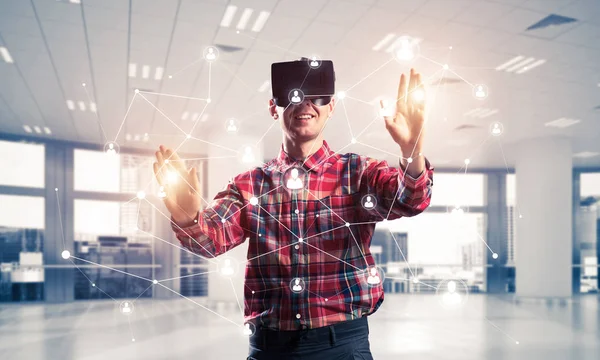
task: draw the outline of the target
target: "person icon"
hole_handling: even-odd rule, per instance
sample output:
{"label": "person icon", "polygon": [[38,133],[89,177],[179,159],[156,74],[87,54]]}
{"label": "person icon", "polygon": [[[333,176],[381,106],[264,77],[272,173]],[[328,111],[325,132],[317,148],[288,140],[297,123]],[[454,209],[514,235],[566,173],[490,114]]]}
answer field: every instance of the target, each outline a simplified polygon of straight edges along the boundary
{"label": "person icon", "polygon": [[250,324],[248,323],[246,323],[244,327],[243,334],[247,336],[248,336],[252,335],[252,331],[250,327]]}
{"label": "person icon", "polygon": [[375,285],[380,283],[381,281],[376,267],[372,267],[369,271],[369,275],[367,279],[367,283],[371,285]]}
{"label": "person icon", "polygon": [[301,279],[297,278],[294,281],[294,285],[292,286],[292,290],[295,292],[299,292],[303,290],[302,286],[300,284]]}
{"label": "person icon", "polygon": [[373,202],[370,200],[372,200],[371,196],[367,196],[364,205],[365,208],[373,208],[374,206]]}
{"label": "person icon", "polygon": [[475,96],[478,98],[483,98],[487,95],[486,94],[484,90],[482,85],[478,85],[476,89],[476,90]]}
{"label": "person icon", "polygon": [[301,179],[299,177],[299,173],[298,169],[294,168],[290,171],[290,173],[291,177],[287,180],[287,188],[291,190],[294,190],[303,188],[303,183]]}
{"label": "person icon", "polygon": [[227,127],[227,131],[230,132],[235,132],[237,131],[237,127],[235,123],[235,119],[230,119]]}
{"label": "person icon", "polygon": [[401,40],[399,49],[396,53],[398,59],[403,60],[409,60],[413,58],[414,54],[412,50],[408,38],[407,40],[406,38]]}
{"label": "person icon", "polygon": [[230,259],[226,259],[225,258],[223,268],[222,266],[221,271],[222,275],[228,276],[233,275],[234,270],[233,269]]}
{"label": "person icon", "polygon": [[115,150],[114,145],[113,143],[109,143],[108,145],[107,154],[111,155],[115,155],[116,153],[116,148]]}
{"label": "person icon", "polygon": [[216,57],[216,53],[215,55],[214,50],[211,46],[209,49],[208,47],[208,52],[206,56],[206,59],[209,60],[214,60]]}
{"label": "person icon", "polygon": [[125,313],[131,313],[131,309],[128,302],[125,302],[123,305],[122,312]]}
{"label": "person icon", "polygon": [[302,101],[299,95],[299,94],[298,90],[294,90],[292,99],[290,100],[294,103],[300,103]]}
{"label": "person icon", "polygon": [[250,146],[246,146],[244,150],[244,154],[242,160],[245,163],[250,163],[254,161],[254,156],[252,152],[252,148]]}
{"label": "person icon", "polygon": [[443,299],[444,303],[448,305],[456,305],[460,303],[461,299],[460,300],[460,296],[456,291],[456,282],[454,281],[449,281],[447,285],[447,292],[444,294]]}
{"label": "person icon", "polygon": [[493,125],[492,134],[495,135],[500,135],[501,131],[500,126],[498,123],[496,123]]}
{"label": "person icon", "polygon": [[319,64],[316,57],[313,56],[311,61],[310,64],[311,67],[318,67],[319,65]]}
{"label": "person icon", "polygon": [[164,189],[165,191],[164,186],[160,186],[159,188],[158,197],[161,198],[165,198],[166,196],[166,191],[165,193]]}

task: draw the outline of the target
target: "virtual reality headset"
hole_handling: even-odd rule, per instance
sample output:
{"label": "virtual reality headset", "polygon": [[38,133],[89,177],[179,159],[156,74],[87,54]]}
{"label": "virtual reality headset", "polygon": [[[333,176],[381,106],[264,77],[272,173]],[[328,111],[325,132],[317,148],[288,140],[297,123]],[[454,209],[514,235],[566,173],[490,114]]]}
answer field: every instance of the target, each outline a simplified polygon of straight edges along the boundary
{"label": "virtual reality headset", "polygon": [[296,61],[273,63],[271,66],[271,79],[273,100],[277,106],[285,107],[293,105],[301,104],[304,99],[310,100],[314,104],[319,106],[328,104],[335,93],[335,74],[332,60],[322,60],[303,58]]}

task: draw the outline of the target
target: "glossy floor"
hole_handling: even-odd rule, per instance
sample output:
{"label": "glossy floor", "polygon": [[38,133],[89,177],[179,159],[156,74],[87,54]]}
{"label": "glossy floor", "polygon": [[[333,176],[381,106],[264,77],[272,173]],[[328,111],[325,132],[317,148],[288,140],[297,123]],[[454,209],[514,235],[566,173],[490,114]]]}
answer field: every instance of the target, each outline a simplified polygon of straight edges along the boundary
{"label": "glossy floor", "polygon": [[[111,301],[79,302],[68,304],[0,304],[0,359],[78,359],[89,360],[114,359],[246,359],[247,342],[236,323],[242,318],[237,305],[209,304],[202,298],[189,299],[136,301],[130,315],[126,316],[119,311],[120,303]],[[600,359],[600,308],[597,296],[581,296],[563,304],[534,301],[515,303],[511,297],[471,295],[465,308],[450,312],[442,308],[436,298],[430,295],[401,295],[389,294],[379,312],[370,317],[370,337],[372,352],[376,360],[441,359],[522,359],[533,360]]]}

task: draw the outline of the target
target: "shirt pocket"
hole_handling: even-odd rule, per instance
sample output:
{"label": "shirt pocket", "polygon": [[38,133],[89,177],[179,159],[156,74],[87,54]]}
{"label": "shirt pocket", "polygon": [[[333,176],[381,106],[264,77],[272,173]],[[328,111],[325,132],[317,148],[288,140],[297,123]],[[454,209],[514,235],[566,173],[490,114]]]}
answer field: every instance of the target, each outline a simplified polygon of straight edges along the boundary
{"label": "shirt pocket", "polygon": [[[335,241],[341,245],[349,240],[353,242],[354,240],[351,233],[351,224],[355,222],[357,218],[357,197],[353,195],[331,195],[319,200],[316,205],[318,218],[315,220],[318,233],[317,237],[326,242]],[[358,235],[355,230],[353,233],[358,241]]]}

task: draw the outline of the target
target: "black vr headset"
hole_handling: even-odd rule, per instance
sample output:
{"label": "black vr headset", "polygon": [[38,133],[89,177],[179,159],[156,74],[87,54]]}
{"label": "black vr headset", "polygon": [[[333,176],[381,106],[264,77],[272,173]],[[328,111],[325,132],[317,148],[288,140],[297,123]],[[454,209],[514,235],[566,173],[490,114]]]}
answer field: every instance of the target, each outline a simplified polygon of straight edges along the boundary
{"label": "black vr headset", "polygon": [[328,105],[335,92],[335,74],[332,60],[319,60],[315,59],[301,58],[300,60],[287,62],[273,63],[271,66],[271,79],[273,100],[276,106],[284,107],[301,104],[304,99],[309,100],[314,104],[318,106]]}

